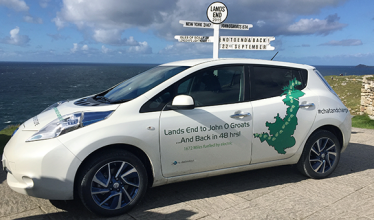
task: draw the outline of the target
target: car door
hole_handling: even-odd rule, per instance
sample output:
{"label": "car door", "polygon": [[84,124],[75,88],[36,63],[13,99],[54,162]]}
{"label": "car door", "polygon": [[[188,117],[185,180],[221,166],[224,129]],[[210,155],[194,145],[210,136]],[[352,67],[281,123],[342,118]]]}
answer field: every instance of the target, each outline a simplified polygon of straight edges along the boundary
{"label": "car door", "polygon": [[252,155],[252,163],[256,163],[284,159],[294,155],[305,138],[312,126],[316,116],[317,111],[315,106],[318,102],[318,97],[306,88],[307,76],[307,70],[273,66],[253,66],[250,73],[251,85],[251,97],[253,109],[253,134],[254,132]]}
{"label": "car door", "polygon": [[174,95],[189,95],[194,99],[195,105],[195,109],[185,110],[165,110],[161,112],[160,121],[160,150],[161,156],[162,172],[165,177],[169,177],[213,170],[249,164],[251,156],[252,122],[252,107],[250,102],[245,102],[245,69],[244,65],[232,65],[208,68],[193,74],[177,83],[174,88]]}

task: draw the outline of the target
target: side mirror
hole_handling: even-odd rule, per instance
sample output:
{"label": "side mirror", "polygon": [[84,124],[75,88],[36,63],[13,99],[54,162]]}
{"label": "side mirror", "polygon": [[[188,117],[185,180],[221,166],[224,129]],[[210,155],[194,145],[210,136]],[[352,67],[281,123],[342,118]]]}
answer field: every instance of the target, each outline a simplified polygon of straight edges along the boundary
{"label": "side mirror", "polygon": [[193,99],[191,96],[185,95],[179,95],[175,97],[174,98],[171,105],[168,105],[169,110],[170,109],[177,110],[195,109],[195,104]]}

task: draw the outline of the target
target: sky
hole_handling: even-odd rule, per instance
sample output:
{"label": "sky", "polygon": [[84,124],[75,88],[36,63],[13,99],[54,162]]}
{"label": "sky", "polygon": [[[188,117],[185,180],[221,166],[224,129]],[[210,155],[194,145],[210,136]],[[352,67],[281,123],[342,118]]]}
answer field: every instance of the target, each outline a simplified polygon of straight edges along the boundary
{"label": "sky", "polygon": [[[147,63],[158,64],[180,60],[200,58],[213,58],[213,43],[181,43],[174,39],[174,35],[188,35],[213,36],[213,29],[183,27],[179,20],[209,22],[205,11],[214,0],[57,0],[0,0],[0,61],[51,62],[123,63]],[[220,30],[220,36],[274,36],[275,40],[270,44],[276,48],[272,51],[224,50],[219,51],[219,58],[240,58],[271,59],[276,52],[280,52],[273,60],[316,65],[355,65],[362,64],[374,66],[374,0],[223,0],[228,10],[228,16],[224,23],[252,24],[254,26],[248,30]]]}

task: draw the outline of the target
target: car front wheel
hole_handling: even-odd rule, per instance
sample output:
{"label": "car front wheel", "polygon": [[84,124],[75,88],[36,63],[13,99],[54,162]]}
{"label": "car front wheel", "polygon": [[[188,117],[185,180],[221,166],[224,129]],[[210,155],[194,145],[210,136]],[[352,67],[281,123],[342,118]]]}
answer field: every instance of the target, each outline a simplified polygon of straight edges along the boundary
{"label": "car front wheel", "polygon": [[324,130],[319,130],[312,134],[306,143],[301,157],[297,165],[300,172],[309,177],[318,179],[327,177],[329,175],[334,171],[338,164],[340,157],[341,146],[338,140],[334,134],[328,131]]}
{"label": "car front wheel", "polygon": [[146,169],[140,160],[134,155],[129,152],[117,150],[119,151],[112,151],[103,154],[90,160],[85,164],[79,177],[78,193],[84,205],[91,211],[99,215],[106,216],[113,216],[123,214],[127,212],[139,203],[146,191],[148,182]]}

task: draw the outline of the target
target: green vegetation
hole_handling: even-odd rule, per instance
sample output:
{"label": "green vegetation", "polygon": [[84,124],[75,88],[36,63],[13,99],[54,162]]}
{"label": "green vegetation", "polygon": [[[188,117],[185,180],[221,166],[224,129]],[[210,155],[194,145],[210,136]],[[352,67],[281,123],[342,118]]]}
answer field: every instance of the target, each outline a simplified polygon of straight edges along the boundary
{"label": "green vegetation", "polygon": [[[352,127],[365,128],[370,129],[374,129],[374,120],[372,120],[366,115],[358,115],[360,112],[361,93],[362,79],[363,76],[356,76],[353,75],[349,76],[325,76],[325,78],[330,85],[338,95],[342,101],[350,111],[353,116],[352,121]],[[374,78],[371,77],[366,79]]]}
{"label": "green vegetation", "polygon": [[20,125],[11,125],[0,131],[0,155],[2,155],[3,151],[3,149],[11,137],[13,133],[19,126]]}
{"label": "green vegetation", "polygon": [[368,115],[364,114],[366,115],[357,115],[352,118],[352,127],[365,128],[370,129],[374,129],[374,120],[371,120]]}
{"label": "green vegetation", "polygon": [[352,75],[348,76],[325,76],[326,80],[338,95],[345,106],[349,109],[351,114],[353,115],[357,115],[360,111],[361,94],[362,78],[364,76],[359,76]]}

